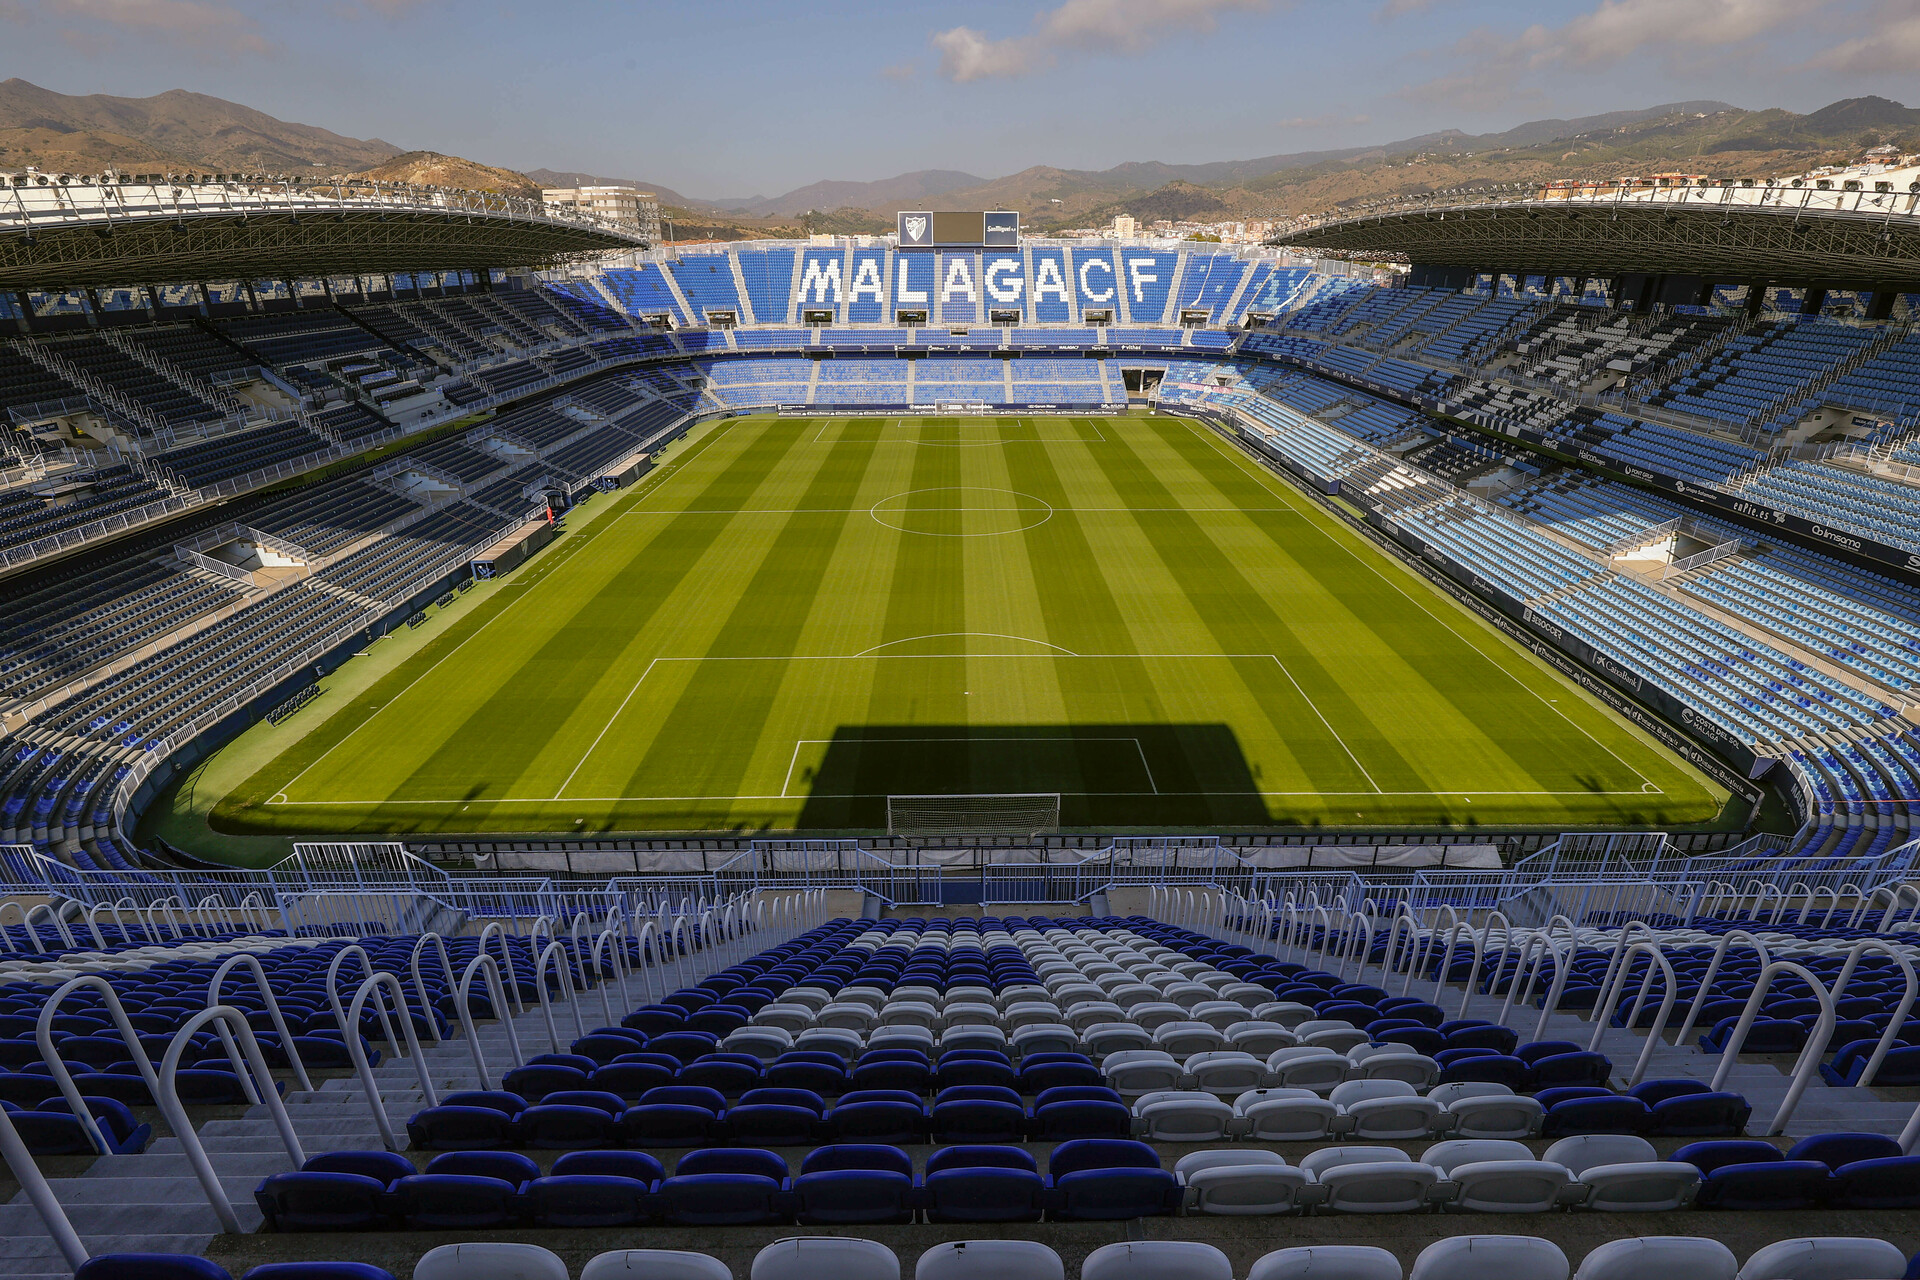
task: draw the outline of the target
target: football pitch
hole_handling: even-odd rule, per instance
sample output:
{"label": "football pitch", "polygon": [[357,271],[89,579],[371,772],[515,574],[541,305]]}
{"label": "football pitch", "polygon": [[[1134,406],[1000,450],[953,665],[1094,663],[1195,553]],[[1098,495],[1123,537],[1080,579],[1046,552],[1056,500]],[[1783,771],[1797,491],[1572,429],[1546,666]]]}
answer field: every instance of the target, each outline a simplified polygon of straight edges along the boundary
{"label": "football pitch", "polygon": [[889,794],[1059,793],[1063,828],[1687,825],[1715,821],[1728,796],[1202,424],[1171,416],[1110,418],[743,418],[716,424],[673,448],[662,467],[517,572],[363,693],[300,721],[311,726],[213,808],[214,827],[239,834],[883,830]]}

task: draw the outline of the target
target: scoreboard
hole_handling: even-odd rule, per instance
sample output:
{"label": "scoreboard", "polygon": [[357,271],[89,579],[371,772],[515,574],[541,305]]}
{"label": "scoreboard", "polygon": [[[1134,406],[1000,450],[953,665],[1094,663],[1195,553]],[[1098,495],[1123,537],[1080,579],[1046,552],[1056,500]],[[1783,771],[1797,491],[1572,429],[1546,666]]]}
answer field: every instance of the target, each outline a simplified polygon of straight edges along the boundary
{"label": "scoreboard", "polygon": [[903,249],[928,248],[1017,248],[1020,240],[1020,214],[1016,211],[936,212],[931,211],[908,211],[897,213],[898,244]]}

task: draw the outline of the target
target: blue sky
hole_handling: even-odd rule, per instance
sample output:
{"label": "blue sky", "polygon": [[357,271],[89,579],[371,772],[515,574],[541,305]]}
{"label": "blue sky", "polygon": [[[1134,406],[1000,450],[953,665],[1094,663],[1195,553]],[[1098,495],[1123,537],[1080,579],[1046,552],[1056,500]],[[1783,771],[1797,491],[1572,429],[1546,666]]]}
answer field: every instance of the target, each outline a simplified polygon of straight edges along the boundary
{"label": "blue sky", "polygon": [[1920,105],[1920,0],[975,0],[965,5],[900,1],[669,3],[633,0],[0,0],[0,71],[66,93],[150,94],[179,87],[235,100],[290,120],[522,169],[544,167],[640,178],[698,197],[778,193],[816,179],[870,180],[921,168],[959,169],[992,178],[1036,164],[1098,169],[1129,160],[1194,162],[1382,142],[1451,126],[1479,133],[1531,120],[1714,97],[1740,106],[1808,109],[1871,92]]}

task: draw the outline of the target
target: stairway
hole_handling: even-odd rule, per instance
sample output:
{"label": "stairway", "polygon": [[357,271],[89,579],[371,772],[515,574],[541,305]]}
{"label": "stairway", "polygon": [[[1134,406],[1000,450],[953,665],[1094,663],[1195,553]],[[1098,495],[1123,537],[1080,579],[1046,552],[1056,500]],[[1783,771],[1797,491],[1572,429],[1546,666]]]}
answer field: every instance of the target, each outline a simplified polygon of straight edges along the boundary
{"label": "stairway", "polygon": [[[102,1156],[78,1176],[49,1178],[49,1185],[91,1252],[156,1252],[202,1254],[222,1228],[179,1137],[160,1137],[143,1154]],[[258,1230],[263,1217],[253,1201],[254,1188],[267,1176],[294,1168],[267,1105],[259,1105],[237,1118],[207,1120],[197,1128],[198,1137],[244,1231]],[[338,1150],[380,1150],[385,1144],[357,1075],[348,1071],[316,1082],[312,1092],[289,1087],[283,1101],[306,1157]],[[0,1270],[11,1280],[67,1280],[71,1273],[23,1190],[0,1209]],[[403,1056],[384,1057],[371,1071],[391,1125],[402,1146],[406,1143],[405,1120],[425,1104],[414,1064]],[[452,1037],[438,1045],[422,1044],[422,1054],[438,1094],[479,1087],[469,1046],[457,1024]],[[493,1085],[514,1063],[505,1025],[484,1021],[477,1025],[479,1045]],[[547,1024],[538,1003],[512,1020],[525,1057],[550,1050]],[[597,989],[579,994],[582,1025],[589,1030],[606,1022]],[[556,1001],[554,1018],[561,1050],[578,1034],[568,1005]],[[616,984],[607,994],[618,1016],[625,1003]],[[644,995],[630,989],[631,1004],[642,1003]]]}

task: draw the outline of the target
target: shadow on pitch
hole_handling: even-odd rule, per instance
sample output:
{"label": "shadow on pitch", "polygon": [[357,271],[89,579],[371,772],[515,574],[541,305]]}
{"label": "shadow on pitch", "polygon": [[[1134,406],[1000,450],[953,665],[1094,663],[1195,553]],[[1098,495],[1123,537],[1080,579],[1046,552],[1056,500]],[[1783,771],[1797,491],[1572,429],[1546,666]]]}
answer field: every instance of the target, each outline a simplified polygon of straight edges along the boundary
{"label": "shadow on pitch", "polygon": [[797,825],[804,829],[886,828],[888,795],[1059,794],[1061,827],[1260,826],[1271,820],[1236,734],[1226,724],[950,725],[844,725],[795,772],[789,787],[807,794]]}

